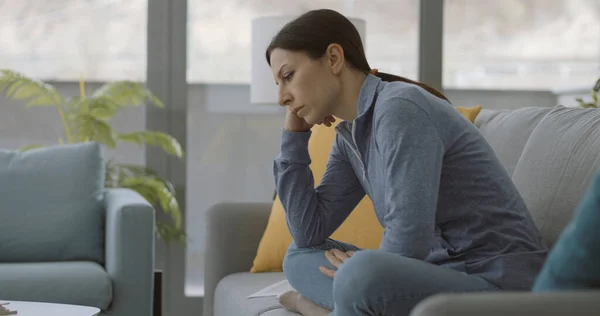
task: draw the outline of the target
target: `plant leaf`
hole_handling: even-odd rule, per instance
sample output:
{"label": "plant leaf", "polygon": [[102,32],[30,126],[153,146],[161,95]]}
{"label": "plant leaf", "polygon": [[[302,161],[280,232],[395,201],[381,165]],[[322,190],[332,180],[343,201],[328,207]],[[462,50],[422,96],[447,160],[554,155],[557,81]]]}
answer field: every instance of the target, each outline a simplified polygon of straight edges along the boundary
{"label": "plant leaf", "polygon": [[105,96],[101,96],[90,98],[77,96],[67,99],[67,108],[72,112],[77,112],[81,114],[90,114],[99,119],[103,120],[107,120],[113,117],[120,110],[120,106],[111,99]]}
{"label": "plant leaf", "polygon": [[600,79],[599,77],[595,84],[592,90],[596,92],[600,92]]}
{"label": "plant leaf", "polygon": [[164,240],[168,242],[174,239],[185,244],[186,238],[186,234],[181,228],[181,212],[175,195],[175,191],[173,187],[170,183],[155,176],[155,172],[143,166],[128,164],[116,164],[111,160],[106,161],[106,178],[105,187],[120,187],[129,188],[141,194],[146,200],[150,202],[157,211],[161,211],[167,213],[175,224],[161,221],[156,221],[156,234]]}
{"label": "plant leaf", "polygon": [[184,244],[186,243],[187,236],[184,231],[179,228],[174,227],[170,224],[158,221],[156,224],[156,229],[157,229],[156,233],[167,242],[168,242],[174,239]]}
{"label": "plant leaf", "polygon": [[153,131],[137,131],[137,132],[118,134],[117,137],[118,139],[126,142],[130,142],[140,144],[156,145],[161,147],[166,152],[179,158],[183,157],[183,150],[181,146],[177,140],[173,137],[165,133]]}
{"label": "plant leaf", "polygon": [[87,113],[88,111],[88,107],[89,103],[87,98],[86,97],[76,96],[72,96],[74,97],[70,97],[65,100],[66,106],[67,109],[71,112],[76,112]]}
{"label": "plant leaf", "polygon": [[73,118],[74,130],[77,136],[80,141],[93,140],[106,145],[110,148],[113,148],[117,145],[114,137],[114,133],[111,126],[106,122],[97,118],[90,114],[85,113],[83,114],[76,114]]}
{"label": "plant leaf", "polygon": [[119,106],[135,106],[140,105],[147,101],[154,104],[159,107],[164,107],[164,104],[143,85],[139,83],[130,81],[117,81],[115,82],[107,83],[95,92],[93,96],[96,97],[106,97],[114,101]]}
{"label": "plant leaf", "polygon": [[175,224],[176,229],[181,227],[181,211],[177,200],[175,194],[167,184],[162,179],[151,177],[128,177],[119,185],[122,187],[129,188],[139,193],[148,201],[158,209],[159,208],[164,212],[170,215]]}
{"label": "plant leaf", "polygon": [[121,107],[110,98],[103,96],[98,96],[100,97],[95,97],[88,100],[89,113],[98,119],[107,120],[115,116]]}
{"label": "plant leaf", "polygon": [[59,106],[63,104],[62,96],[50,85],[43,82],[31,79],[20,73],[5,69],[1,69],[0,72],[0,90],[4,90],[6,97],[13,100],[18,100],[29,101],[25,107],[36,106]]}
{"label": "plant leaf", "polygon": [[578,97],[579,98],[574,99],[578,102],[580,107],[582,108],[586,108],[587,105],[582,98]]}
{"label": "plant leaf", "polygon": [[148,177],[159,178],[156,172],[146,167],[137,165],[129,164],[117,164],[112,166],[116,169],[116,171],[129,177]]}
{"label": "plant leaf", "polygon": [[44,147],[44,145],[38,144],[31,144],[33,145],[29,145],[19,148],[18,151],[27,151],[32,149],[36,149],[39,148]]}
{"label": "plant leaf", "polygon": [[112,159],[110,159],[106,161],[105,166],[105,183],[104,187],[108,188],[112,188],[117,187],[118,183],[115,178],[118,174],[118,172],[115,166],[112,162]]}
{"label": "plant leaf", "polygon": [[163,108],[164,108],[164,104],[159,98],[154,95],[148,90],[146,95],[149,101],[158,107]]}

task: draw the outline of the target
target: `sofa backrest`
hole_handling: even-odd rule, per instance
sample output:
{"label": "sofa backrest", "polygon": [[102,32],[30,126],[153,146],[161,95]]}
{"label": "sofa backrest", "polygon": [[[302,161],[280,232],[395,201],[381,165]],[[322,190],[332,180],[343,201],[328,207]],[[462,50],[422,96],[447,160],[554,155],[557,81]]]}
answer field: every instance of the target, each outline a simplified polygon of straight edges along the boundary
{"label": "sofa backrest", "polygon": [[593,109],[559,107],[530,107],[513,110],[483,110],[474,122],[494,150],[500,161],[512,177],[545,241],[552,246],[573,215],[574,211],[596,171],[600,168],[600,110]]}
{"label": "sofa backrest", "polygon": [[7,150],[0,150],[0,262],[72,261],[81,260],[103,262],[104,255],[103,210],[104,163],[100,146],[96,143],[83,143],[74,145],[54,146],[23,152]]}
{"label": "sofa backrest", "polygon": [[492,147],[502,164],[510,175],[512,176],[518,161],[533,130],[544,116],[552,110],[552,108],[546,107],[524,107],[524,108],[505,110],[492,110],[486,109],[482,110],[476,118],[474,123]]}
{"label": "sofa backrest", "polygon": [[540,120],[531,134],[515,168],[512,178],[517,188],[521,194],[544,238],[551,247],[572,217],[576,208],[600,166],[600,110],[595,109],[570,108],[559,106],[554,108]]}

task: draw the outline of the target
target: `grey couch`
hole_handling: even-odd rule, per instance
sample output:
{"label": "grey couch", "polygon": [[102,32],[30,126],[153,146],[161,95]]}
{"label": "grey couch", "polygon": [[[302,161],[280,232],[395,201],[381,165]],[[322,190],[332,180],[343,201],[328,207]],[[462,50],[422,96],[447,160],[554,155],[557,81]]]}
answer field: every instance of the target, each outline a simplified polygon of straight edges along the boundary
{"label": "grey couch", "polygon": [[[491,145],[516,184],[545,240],[551,247],[572,216],[573,212],[595,173],[600,167],[600,110],[589,109],[558,107],[532,107],[509,110],[483,110],[474,122]],[[271,203],[245,204],[224,203],[215,206],[208,211],[207,251],[204,316],[249,315],[277,316],[296,315],[283,309],[274,298],[245,299],[245,297],[261,288],[284,278],[283,273],[263,273],[253,274],[249,272],[261,237],[269,217]],[[596,315],[600,309],[600,290],[588,292],[548,293],[442,294],[431,297],[420,304],[413,310],[412,316],[457,315]]]}
{"label": "grey couch", "polygon": [[104,163],[99,145],[94,143],[81,144],[51,147],[23,153],[0,150],[0,300],[47,302],[91,306],[101,309],[100,315],[129,316],[150,316],[152,312],[154,256],[154,208],[136,192],[128,189],[104,189]]}

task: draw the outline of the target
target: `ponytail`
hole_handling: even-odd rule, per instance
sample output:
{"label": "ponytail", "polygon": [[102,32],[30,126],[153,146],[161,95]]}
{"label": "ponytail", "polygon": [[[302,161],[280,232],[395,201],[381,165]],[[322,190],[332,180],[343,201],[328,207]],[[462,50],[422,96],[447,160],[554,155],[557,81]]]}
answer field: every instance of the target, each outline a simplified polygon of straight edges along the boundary
{"label": "ponytail", "polygon": [[450,102],[443,93],[432,87],[426,84],[408,79],[403,77],[386,73],[380,72],[376,69],[371,69],[370,73],[378,77],[383,81],[390,82],[398,81],[407,83],[417,85],[439,98]]}

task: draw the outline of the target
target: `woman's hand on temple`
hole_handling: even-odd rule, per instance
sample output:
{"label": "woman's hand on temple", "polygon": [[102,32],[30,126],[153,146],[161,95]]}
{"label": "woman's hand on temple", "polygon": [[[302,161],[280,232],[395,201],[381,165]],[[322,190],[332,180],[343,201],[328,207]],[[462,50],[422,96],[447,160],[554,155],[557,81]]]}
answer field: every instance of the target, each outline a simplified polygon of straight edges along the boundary
{"label": "woman's hand on temple", "polygon": [[331,278],[335,278],[336,270],[339,269],[342,264],[354,254],[354,251],[343,252],[343,251],[336,249],[332,249],[325,251],[325,256],[330,263],[337,269],[335,270],[330,269],[324,266],[320,266],[319,268],[322,273],[330,277]]}

